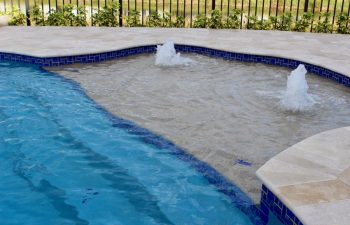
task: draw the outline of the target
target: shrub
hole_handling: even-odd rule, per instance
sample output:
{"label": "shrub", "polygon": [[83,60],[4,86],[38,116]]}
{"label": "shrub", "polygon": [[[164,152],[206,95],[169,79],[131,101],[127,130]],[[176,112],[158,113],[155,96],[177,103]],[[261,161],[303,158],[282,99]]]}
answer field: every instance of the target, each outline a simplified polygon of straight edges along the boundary
{"label": "shrub", "polygon": [[50,26],[64,26],[66,25],[65,18],[63,16],[62,11],[61,13],[58,9],[57,11],[52,9],[51,11],[50,9],[50,14],[49,14],[47,19],[46,24]]}
{"label": "shrub", "polygon": [[173,23],[171,19],[171,15],[169,13],[165,13],[163,19],[162,18],[163,27],[173,27]]}
{"label": "shrub", "polygon": [[293,29],[294,31],[303,32],[307,31],[307,29],[311,27],[311,26],[313,15],[312,13],[308,12],[303,14],[300,20],[296,21],[295,25]]}
{"label": "shrub", "polygon": [[50,26],[85,26],[87,25],[86,16],[86,12],[85,8],[81,6],[76,9],[77,11],[76,15],[73,11],[75,10],[74,5],[70,4],[69,5],[65,5],[62,9],[58,8],[59,9],[55,10],[52,9],[50,14],[48,16],[47,20],[42,23],[44,23]]}
{"label": "shrub", "polygon": [[175,22],[173,22],[173,27],[179,28],[184,27],[185,27],[185,20],[183,16],[177,16]]}
{"label": "shrub", "polygon": [[22,13],[19,9],[15,8],[12,8],[8,14],[10,17],[11,18],[8,24],[12,26],[17,26],[26,25],[26,15]]}
{"label": "shrub", "polygon": [[[314,16],[311,12],[303,14],[296,22],[290,12],[279,16],[271,16],[267,21],[255,16],[251,16],[247,17],[248,21],[245,25],[246,29],[261,30],[268,30],[272,29],[276,30],[305,32],[312,28],[315,33],[333,33],[333,26],[330,13],[324,13],[320,15],[320,19],[313,22]],[[31,24],[37,26],[49,25],[52,26],[87,26],[87,13],[83,5],[78,7],[72,4],[69,4],[55,9],[51,9],[49,14],[45,16],[39,6],[35,6],[29,11]],[[238,9],[233,9],[226,18],[220,10],[212,10],[208,17],[202,14],[198,14],[193,24],[193,28],[204,28],[219,29],[223,28],[236,29],[241,28],[241,20],[242,12]],[[109,0],[108,4],[99,11],[95,12],[92,16],[92,25],[101,26],[119,26],[119,5],[118,1],[113,1]],[[163,17],[154,11],[147,18],[146,25],[150,27],[185,27],[185,18],[181,16],[175,16],[172,18],[170,14],[165,12]],[[9,25],[26,25],[26,15],[16,8],[9,8],[6,13],[0,11],[0,15],[6,15],[10,17]],[[344,12],[337,15],[335,31],[341,34],[350,34],[350,17]],[[140,19],[141,11],[131,10],[125,18],[127,27],[135,27],[142,26]]]}
{"label": "shrub", "polygon": [[235,29],[241,28],[240,27],[240,19],[241,11],[237,9],[233,9],[229,15],[226,22],[226,28]]}
{"label": "shrub", "polygon": [[112,3],[110,2],[97,12],[92,16],[93,21],[93,25],[109,27],[113,27],[118,26],[119,22],[118,14],[119,16],[119,7],[120,9],[119,2],[117,1],[113,1]]}
{"label": "shrub", "polygon": [[207,24],[209,28],[214,29],[220,29],[224,27],[223,21],[222,18],[222,12],[219,10],[213,10],[211,13],[211,15],[209,19],[208,20]]}
{"label": "shrub", "polygon": [[260,30],[270,30],[271,28],[271,21],[269,20],[265,20],[259,19],[255,16],[251,16],[249,17],[248,18],[247,29]]}
{"label": "shrub", "polygon": [[150,14],[149,15],[147,19],[147,26],[150,27],[161,27],[162,25],[162,19],[158,13],[156,12],[154,12]]}
{"label": "shrub", "polygon": [[141,26],[140,19],[140,15],[141,15],[139,11],[133,10],[131,11],[130,11],[126,19],[126,23],[128,27],[137,27]]}
{"label": "shrub", "polygon": [[292,14],[290,13],[285,13],[285,14],[281,16],[279,21],[279,25],[278,29],[284,31],[291,31],[292,29],[292,25],[293,21],[292,18]]}
{"label": "shrub", "polygon": [[292,15],[291,13],[286,13],[282,15],[277,17],[278,16],[272,16],[269,18],[271,25],[272,29],[277,30],[288,31],[292,30],[292,26],[293,22]]}
{"label": "shrub", "polygon": [[62,25],[66,26],[73,25],[74,18],[75,16],[73,12],[74,8],[75,7],[71,4],[69,4],[64,6],[63,7],[62,13],[63,19],[63,20],[65,24]]}
{"label": "shrub", "polygon": [[270,15],[269,20],[271,23],[272,28],[273,30],[277,30],[279,25],[279,21],[277,16],[271,16]]}
{"label": "shrub", "polygon": [[350,34],[350,29],[349,25],[347,28],[347,24],[350,23],[350,18],[347,14],[343,12],[343,13],[340,14],[337,19],[337,33],[344,34]]}
{"label": "shrub", "polygon": [[89,25],[87,23],[86,11],[84,7],[83,6],[79,6],[77,9],[77,13],[74,18],[73,21],[73,25],[76,26],[85,26]]}
{"label": "shrub", "polygon": [[184,17],[180,16],[177,16],[174,22],[171,18],[171,15],[169,13],[165,13],[163,18],[162,19],[162,23],[163,27],[174,27],[178,28],[185,27],[185,22]]}
{"label": "shrub", "polygon": [[[55,10],[51,9],[47,19],[46,24],[50,26],[63,26],[67,25],[66,19],[65,18],[60,10]],[[70,25],[69,23],[68,25]]]}
{"label": "shrub", "polygon": [[41,26],[44,25],[45,19],[44,15],[41,10],[38,6],[34,6],[30,11],[30,17],[31,25]]}
{"label": "shrub", "polygon": [[261,30],[271,30],[271,21],[269,20],[260,20],[258,23],[260,27]]}
{"label": "shrub", "polygon": [[248,29],[252,29],[257,30],[259,29],[258,27],[258,23],[257,25],[258,20],[256,16],[246,16],[247,20],[247,23],[246,28]]}
{"label": "shrub", "polygon": [[208,20],[206,16],[202,14],[198,14],[196,18],[193,25],[194,28],[206,28],[207,26]]}
{"label": "shrub", "polygon": [[321,17],[317,24],[315,25],[314,30],[317,33],[332,33],[333,29],[332,28],[332,24],[331,24],[329,19],[330,15],[330,13],[323,13],[321,16]]}

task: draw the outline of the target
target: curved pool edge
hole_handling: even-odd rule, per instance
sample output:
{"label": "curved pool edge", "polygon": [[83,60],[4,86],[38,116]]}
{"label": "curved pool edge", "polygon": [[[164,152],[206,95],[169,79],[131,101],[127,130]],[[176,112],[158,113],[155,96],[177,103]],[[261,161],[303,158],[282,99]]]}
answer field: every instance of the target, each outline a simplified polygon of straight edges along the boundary
{"label": "curved pool edge", "polygon": [[170,38],[176,43],[205,47],[220,50],[250,54],[254,54],[293,59],[320,66],[348,76],[350,77],[350,67],[347,60],[349,56],[350,44],[348,35],[332,34],[320,34],[300,32],[243,30],[229,29],[151,28],[126,28],[90,27],[51,27],[47,26],[41,27],[9,27],[0,28],[0,52],[23,54],[40,57],[48,57],[90,54],[117,50],[142,45],[154,45]]}
{"label": "curved pool edge", "polygon": [[[278,194],[274,190],[271,185],[263,185],[261,206],[258,210],[252,201],[236,186],[229,181],[222,175],[209,165],[197,159],[171,142],[162,137],[136,125],[132,122],[117,117],[101,106],[96,103],[96,106],[105,112],[118,127],[126,129],[132,128],[150,134],[148,139],[142,140],[147,143],[159,146],[170,146],[174,149],[174,154],[180,159],[188,163],[205,177],[206,177],[211,184],[215,185],[217,189],[231,198],[236,206],[249,215],[248,212],[259,213],[265,224],[268,218],[266,212],[271,211],[281,220],[288,225],[288,220],[282,218],[278,215],[283,215],[292,219],[293,223],[298,224],[310,225],[313,224],[302,218],[299,214],[294,212],[293,206],[286,202],[282,194]],[[318,65],[308,63],[298,60],[286,58],[253,54],[233,52],[204,47],[190,45],[176,44],[175,47],[178,52],[193,53],[230,60],[259,63],[277,66],[286,67],[292,69],[296,68],[300,63],[304,64],[308,71],[320,76],[334,81],[345,86],[350,87],[350,77]],[[77,55],[50,57],[39,57],[13,53],[0,52],[0,61],[11,61],[31,64],[43,67],[59,66],[77,63],[93,63],[116,59],[139,54],[155,53],[157,44],[152,45],[146,45],[135,47],[125,48],[113,51],[97,53]],[[56,74],[66,80],[75,84],[79,90],[95,103],[75,81],[68,79]],[[263,201],[265,197],[269,201],[273,199],[272,205],[268,205]],[[269,182],[264,178],[258,175],[264,184]],[[255,224],[260,224],[262,221],[254,221]],[[241,199],[237,202],[237,198]],[[276,212],[276,204],[278,209]],[[288,209],[291,206],[292,210]]]}
{"label": "curved pool edge", "polygon": [[325,225],[345,225],[349,223],[350,219],[350,141],[350,127],[344,127],[323,132],[307,138],[276,155],[267,162],[257,171],[257,175],[264,184],[262,189],[261,208],[264,214],[267,216],[269,211],[273,212],[278,218],[286,224]]}
{"label": "curved pool edge", "polygon": [[[345,86],[350,87],[350,78],[348,75],[339,73],[335,71],[324,67],[299,60],[275,56],[254,54],[242,53],[220,50],[212,48],[191,45],[179,44],[175,44],[176,51],[187,53],[195,53],[212,57],[221,58],[225,60],[231,60],[245,62],[261,63],[271,65],[285,67],[292,69],[294,69],[300,64],[304,64],[309,73],[313,73],[322,77],[332,80]],[[27,63],[45,67],[49,67],[67,65],[77,63],[93,63],[122,58],[135,55],[151,53],[155,53],[157,44],[152,45],[143,45],[135,47],[130,47],[112,51],[78,55],[59,56],[51,57],[40,57],[14,53],[2,52],[0,50],[0,60],[4,60],[18,62]]]}

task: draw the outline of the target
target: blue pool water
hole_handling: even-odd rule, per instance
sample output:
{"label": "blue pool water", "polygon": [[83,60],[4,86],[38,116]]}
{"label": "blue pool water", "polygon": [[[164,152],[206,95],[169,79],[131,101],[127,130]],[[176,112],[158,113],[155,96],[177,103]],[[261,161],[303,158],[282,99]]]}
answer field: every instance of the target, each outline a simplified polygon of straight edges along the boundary
{"label": "blue pool water", "polygon": [[[0,224],[52,225],[79,224],[113,225],[118,224],[204,224],[217,225],[233,224],[247,225],[259,220],[255,215],[239,208],[249,208],[250,200],[232,186],[223,185],[221,191],[196,169],[196,163],[188,163],[178,158],[187,158],[179,152],[174,152],[174,146],[164,144],[142,129],[136,129],[125,121],[114,118],[100,108],[80,90],[77,85],[58,76],[47,72],[39,68],[12,63],[0,63]],[[221,192],[230,192],[231,196],[226,195]]]}

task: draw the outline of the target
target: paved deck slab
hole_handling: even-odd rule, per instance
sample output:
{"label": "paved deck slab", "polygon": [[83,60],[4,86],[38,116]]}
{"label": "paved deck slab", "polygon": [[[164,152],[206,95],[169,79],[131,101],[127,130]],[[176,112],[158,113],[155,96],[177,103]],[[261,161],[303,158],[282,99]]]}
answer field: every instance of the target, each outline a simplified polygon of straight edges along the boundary
{"label": "paved deck slab", "polygon": [[0,51],[4,52],[19,53],[28,55],[41,57],[74,55],[103,52],[137,46],[161,43],[168,39],[172,39],[175,43],[209,47],[220,50],[224,50],[242,53],[256,54],[281,57],[299,60],[316,65],[350,76],[350,65],[349,61],[350,51],[350,35],[326,34],[303,33],[272,31],[227,30],[190,29],[168,28],[109,28],[87,27],[0,27]]}
{"label": "paved deck slab", "polygon": [[272,192],[305,224],[310,225],[349,225],[350,217],[350,127],[346,127],[324,132],[306,139],[280,153],[269,161],[257,171],[257,175]]}

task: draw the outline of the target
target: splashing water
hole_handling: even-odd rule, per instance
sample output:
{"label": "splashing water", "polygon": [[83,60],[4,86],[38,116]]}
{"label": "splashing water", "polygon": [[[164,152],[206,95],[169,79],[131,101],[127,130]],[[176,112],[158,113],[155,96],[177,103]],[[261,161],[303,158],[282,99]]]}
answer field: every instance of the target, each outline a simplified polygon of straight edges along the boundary
{"label": "splashing water", "polygon": [[283,97],[281,102],[284,108],[285,108],[294,112],[307,110],[311,108],[311,107],[315,102],[315,101],[308,93],[308,89],[309,87],[305,78],[305,73],[306,75],[307,71],[304,65],[300,64],[296,69],[292,71],[290,76],[288,76],[287,85],[287,89]]}
{"label": "splashing water", "polygon": [[163,45],[157,45],[157,51],[156,56],[155,65],[160,66],[173,66],[184,65],[188,65],[194,62],[194,61],[188,58],[180,57],[180,53],[176,53],[176,52],[173,41],[169,40],[166,40]]}

